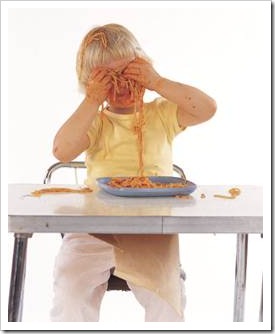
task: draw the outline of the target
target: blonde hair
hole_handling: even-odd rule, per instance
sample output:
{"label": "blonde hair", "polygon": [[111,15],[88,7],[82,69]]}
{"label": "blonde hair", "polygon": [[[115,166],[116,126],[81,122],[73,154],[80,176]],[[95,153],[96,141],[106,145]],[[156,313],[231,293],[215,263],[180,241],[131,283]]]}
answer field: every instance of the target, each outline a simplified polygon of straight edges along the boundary
{"label": "blonde hair", "polygon": [[77,54],[77,58],[76,69],[80,88],[85,90],[90,73],[95,67],[99,66],[106,65],[112,61],[127,58],[132,58],[139,57],[151,62],[151,59],[145,54],[136,38],[128,29],[121,25],[112,23],[96,27],[88,32],[82,41]]}

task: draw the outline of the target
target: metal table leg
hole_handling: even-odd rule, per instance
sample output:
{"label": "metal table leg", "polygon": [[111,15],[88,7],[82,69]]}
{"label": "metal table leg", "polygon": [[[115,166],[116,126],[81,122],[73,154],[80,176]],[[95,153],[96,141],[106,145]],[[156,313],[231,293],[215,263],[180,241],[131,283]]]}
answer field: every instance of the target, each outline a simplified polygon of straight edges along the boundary
{"label": "metal table leg", "polygon": [[[263,322],[263,275],[262,277],[261,293],[260,305],[259,314],[259,322]],[[263,233],[260,234],[261,238],[263,238]]]}
{"label": "metal table leg", "polygon": [[244,321],[245,294],[246,282],[247,257],[248,241],[248,234],[244,233],[239,233],[241,234],[237,234],[237,247],[236,256],[235,279],[235,285],[234,308],[234,313],[233,322],[240,322]]}
{"label": "metal table leg", "polygon": [[262,279],[261,294],[260,304],[259,315],[259,322],[263,322],[263,277]]}
{"label": "metal table leg", "polygon": [[22,233],[14,233],[14,245],[13,256],[12,269],[10,281],[9,303],[8,314],[8,322],[20,322],[22,319],[23,302],[24,286],[25,275],[26,259],[27,246],[28,238],[32,236],[32,234]]}

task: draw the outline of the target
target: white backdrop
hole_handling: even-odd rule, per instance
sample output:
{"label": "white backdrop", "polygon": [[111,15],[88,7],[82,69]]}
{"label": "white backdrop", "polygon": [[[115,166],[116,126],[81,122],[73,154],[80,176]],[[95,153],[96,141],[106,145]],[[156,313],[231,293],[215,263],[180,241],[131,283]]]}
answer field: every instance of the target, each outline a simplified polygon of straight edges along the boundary
{"label": "white backdrop", "polygon": [[[189,179],[198,184],[225,184],[237,186],[244,184],[264,185],[269,197],[270,153],[271,134],[270,127],[271,91],[270,87],[271,59],[271,40],[270,1],[231,1],[135,2],[41,2],[1,2],[2,7],[2,138],[2,181],[12,183],[41,183],[47,167],[56,161],[51,152],[53,139],[57,130],[76,108],[83,97],[78,91],[75,69],[76,53],[81,40],[88,30],[96,25],[116,22],[126,26],[134,33],[149,56],[153,59],[156,70],[162,75],[174,80],[195,86],[206,92],[216,100],[218,108],[215,116],[206,123],[191,127],[177,137],[174,143],[174,161],[183,167]],[[155,94],[147,92],[146,100],[153,98]]]}

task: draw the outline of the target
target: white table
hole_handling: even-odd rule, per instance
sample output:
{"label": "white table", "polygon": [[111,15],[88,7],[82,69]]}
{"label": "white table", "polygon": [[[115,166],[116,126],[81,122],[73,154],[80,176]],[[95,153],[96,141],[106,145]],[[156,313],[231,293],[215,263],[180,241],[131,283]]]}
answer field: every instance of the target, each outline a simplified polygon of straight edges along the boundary
{"label": "white table", "polygon": [[[233,321],[243,321],[244,309],[248,237],[250,233],[263,234],[262,192],[262,188],[257,186],[240,186],[241,195],[234,199],[226,199],[214,198],[214,194],[227,194],[228,189],[233,186],[199,186],[189,199],[180,199],[173,197],[129,198],[113,196],[97,189],[93,192],[88,194],[54,194],[37,197],[26,196],[33,190],[47,187],[41,184],[9,184],[9,232],[14,233],[15,238],[9,300],[9,321],[21,321],[22,313],[24,282],[26,263],[27,240],[34,233],[64,233],[69,232],[147,234],[196,233],[233,233],[237,235],[235,278],[235,292]],[[201,193],[207,196],[201,199]]]}

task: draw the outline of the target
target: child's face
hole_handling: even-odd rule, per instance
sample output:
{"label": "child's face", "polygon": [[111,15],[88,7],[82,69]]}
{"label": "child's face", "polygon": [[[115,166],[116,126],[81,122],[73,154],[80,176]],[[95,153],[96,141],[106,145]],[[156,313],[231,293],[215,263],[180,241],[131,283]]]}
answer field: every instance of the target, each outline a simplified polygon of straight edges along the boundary
{"label": "child's face", "polygon": [[[135,98],[125,83],[121,82],[117,82],[118,86],[118,90],[114,95],[114,87],[111,88],[110,93],[107,99],[108,103],[113,107],[120,108],[128,108],[134,106],[135,102]],[[122,59],[113,61],[107,65],[105,66],[109,69],[113,70],[117,73],[119,74],[123,74],[123,72],[127,67],[130,62],[134,60],[132,57],[132,59],[128,58],[129,59]]]}

